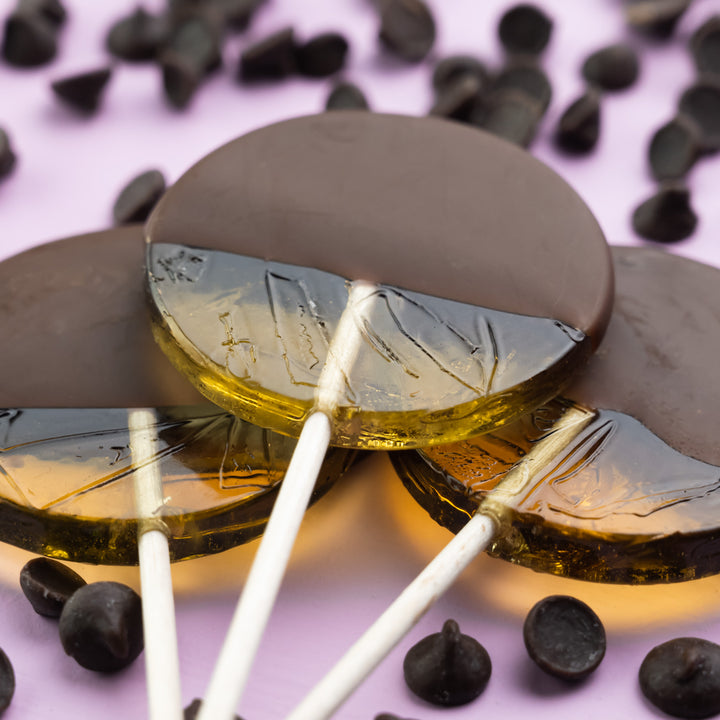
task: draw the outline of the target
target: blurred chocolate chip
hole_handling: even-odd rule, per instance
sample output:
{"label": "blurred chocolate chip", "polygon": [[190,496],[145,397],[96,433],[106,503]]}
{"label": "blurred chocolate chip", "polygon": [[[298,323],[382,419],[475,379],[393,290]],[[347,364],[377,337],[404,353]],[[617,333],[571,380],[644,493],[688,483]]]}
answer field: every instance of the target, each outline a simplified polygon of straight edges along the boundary
{"label": "blurred chocolate chip", "polygon": [[292,28],[286,28],[277,32],[246,49],[241,55],[238,74],[240,80],[247,82],[284,79],[295,72],[296,65],[294,32]]}
{"label": "blurred chocolate chip", "polygon": [[98,110],[102,94],[111,76],[110,67],[81,73],[51,82],[51,87],[56,96],[73,109],[85,114],[92,114]]}
{"label": "blurred chocolate chip", "polygon": [[0,179],[9,175],[15,166],[17,159],[15,152],[14,152],[7,132],[2,128],[0,128]]}
{"label": "blurred chocolate chip", "polygon": [[690,43],[690,48],[698,73],[707,73],[720,76],[720,15],[714,15],[706,21],[693,33]]}
{"label": "blurred chocolate chip", "polygon": [[113,207],[113,217],[116,225],[121,225],[145,221],[156,204],[165,191],[166,187],[165,176],[158,170],[153,169],[142,173],[131,180],[120,192]]}
{"label": "blurred chocolate chip", "polygon": [[702,137],[702,148],[704,152],[715,152],[720,149],[720,82],[701,79],[683,92],[678,105],[679,111],[689,117],[699,127]]}
{"label": "blurred chocolate chip", "polygon": [[169,26],[167,21],[164,17],[155,15],[148,12],[142,7],[138,7],[133,13],[116,21],[111,27],[106,38],[106,45],[110,53],[120,59],[132,62],[143,62],[155,59],[160,49],[166,41],[169,33]]}
{"label": "blurred chocolate chip", "polygon": [[442,631],[428,636],[412,647],[406,655],[403,665],[405,679],[409,689],[425,701],[442,706],[456,706],[468,703],[480,695],[488,684],[492,669],[490,657],[484,647],[474,639],[461,633],[455,620],[447,620],[443,626]]}
{"label": "blurred chocolate chip", "polygon": [[548,109],[552,96],[552,87],[546,73],[534,62],[516,60],[503,68],[496,77],[493,84],[493,93],[499,93],[509,90],[518,90],[526,94],[540,105],[542,115]]}
{"label": "blurred chocolate chip", "polygon": [[369,104],[362,90],[355,84],[348,82],[340,82],[334,86],[328,96],[325,107],[326,110],[369,110]]}
{"label": "blurred chocolate chip", "polygon": [[565,680],[579,680],[585,678],[596,669],[604,657],[606,646],[606,638],[604,628],[599,618],[585,603],[571,596],[555,595],[541,600],[530,611],[523,626],[523,637],[529,656],[545,672]]}
{"label": "blurred chocolate chip", "polygon": [[627,23],[636,30],[644,34],[657,39],[664,40],[672,36],[678,22],[693,0],[629,0],[625,7],[625,18]]}
{"label": "blurred chocolate chip", "polygon": [[55,618],[59,617],[65,604],[71,595],[86,583],[82,577],[70,568],[58,561],[42,557],[31,559],[22,569],[20,575],[20,585],[24,594],[31,604],[36,613],[45,616]]}
{"label": "blurred chocolate chip", "polygon": [[687,187],[678,183],[669,183],[662,186],[658,192],[642,203],[635,210],[632,217],[633,228],[640,237],[662,243],[674,243],[685,239],[692,235],[697,225],[697,217],[690,204],[690,196]]}
{"label": "blurred chocolate chip", "polygon": [[344,66],[349,47],[347,39],[339,33],[330,32],[321,34],[298,46],[296,50],[296,60],[298,73],[307,77],[325,77],[335,74]]}
{"label": "blurred chocolate chip", "polygon": [[653,177],[658,181],[680,179],[685,176],[700,155],[701,147],[701,139],[700,132],[695,123],[681,114],[658,129],[654,134],[650,142],[648,153],[649,163]]}
{"label": "blurred chocolate chip", "polygon": [[374,717],[374,720],[409,720],[411,719],[401,717],[391,713],[387,713],[383,712],[378,714]]}
{"label": "blurred chocolate chip", "polygon": [[498,34],[501,42],[506,51],[513,54],[522,54],[539,55],[546,48],[551,36],[553,24],[551,19],[539,8],[531,4],[519,4],[506,11],[501,18],[498,27]]}
{"label": "blurred chocolate chip", "polygon": [[616,91],[626,89],[634,84],[639,74],[639,60],[637,54],[633,48],[626,44],[621,43],[608,46],[597,51],[588,56],[582,67],[582,74],[587,82],[605,91]]}
{"label": "blurred chocolate chip", "polygon": [[430,110],[429,115],[468,122],[482,110],[483,104],[482,86],[476,77],[468,74],[460,77],[453,83],[448,85],[438,94],[435,102]]}
{"label": "blurred chocolate chip", "polygon": [[438,62],[434,69],[432,79],[433,88],[437,93],[441,93],[463,76],[471,76],[477,79],[483,89],[487,88],[490,83],[490,75],[484,64],[476,58],[466,55],[456,55],[447,57]]}
{"label": "blurred chocolate chip", "polygon": [[409,62],[418,62],[425,58],[433,47],[436,36],[436,25],[434,17],[429,7],[421,0],[384,0],[381,4],[379,39],[381,43],[387,51],[400,58]]}
{"label": "blurred chocolate chip", "polygon": [[61,27],[67,19],[67,12],[60,0],[19,0],[16,6],[17,10],[22,13],[26,13],[35,14],[45,18],[50,24],[57,28]]}
{"label": "blurred chocolate chip", "polygon": [[54,59],[57,52],[57,34],[56,27],[43,16],[33,13],[16,11],[8,16],[5,21],[2,44],[2,56],[10,64],[17,67],[35,67],[47,64]]}
{"label": "blurred chocolate chip", "polygon": [[216,0],[220,9],[223,14],[225,23],[230,29],[240,31],[247,29],[253,17],[258,9],[264,4],[265,0]]}
{"label": "blurred chocolate chip", "polygon": [[140,597],[130,588],[118,582],[97,582],[86,585],[75,592],[65,605],[59,620],[59,632],[62,645],[66,653],[87,669],[99,672],[115,672],[128,666],[137,658],[143,648],[143,629]]}
{"label": "blurred chocolate chip", "polygon": [[13,667],[9,659],[4,651],[0,649],[0,713],[4,711],[9,705],[13,697],[15,689],[15,679]]}
{"label": "blurred chocolate chip", "polygon": [[538,125],[543,113],[543,107],[524,92],[516,90],[507,90],[501,94],[491,97],[483,108],[483,113],[477,124],[485,130],[514,144],[524,148],[529,147],[535,137]]}
{"label": "blurred chocolate chip", "polygon": [[644,659],[639,670],[639,680],[641,689],[646,698],[664,713],[681,718],[706,718],[720,713],[720,646],[707,640],[691,637],[680,637],[654,647]]}
{"label": "blurred chocolate chip", "polygon": [[562,114],[558,122],[555,134],[555,143],[560,149],[573,154],[583,154],[591,151],[596,145],[599,137],[601,116],[599,95],[594,91],[590,89],[569,105]]}
{"label": "blurred chocolate chip", "polygon": [[[199,713],[202,703],[201,699],[195,698],[189,706],[187,706],[184,710],[183,720],[196,720],[197,716]],[[234,720],[242,720],[238,715],[234,715]]]}

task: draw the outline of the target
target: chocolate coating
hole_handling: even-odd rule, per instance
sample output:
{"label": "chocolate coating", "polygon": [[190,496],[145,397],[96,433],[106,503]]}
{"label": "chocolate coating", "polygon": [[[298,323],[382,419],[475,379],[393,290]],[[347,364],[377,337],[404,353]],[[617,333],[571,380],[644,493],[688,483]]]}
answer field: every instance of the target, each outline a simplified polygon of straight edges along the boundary
{"label": "chocolate coating", "polygon": [[377,282],[498,310],[557,319],[585,332],[597,344],[610,315],[613,281],[609,251],[595,219],[578,195],[552,171],[525,153],[483,132],[439,119],[342,112],[292,119],[258,130],[224,146],[195,165],[166,194],[151,216],[146,230],[149,240],[225,251],[326,270],[348,278]]}
{"label": "chocolate coating", "polygon": [[32,408],[43,407],[155,407],[206,402],[166,359],[153,340],[145,301],[143,272],[144,244],[140,225],[85,235],[40,246],[10,258],[0,264],[0,335],[3,339],[3,371],[0,375],[0,407]]}

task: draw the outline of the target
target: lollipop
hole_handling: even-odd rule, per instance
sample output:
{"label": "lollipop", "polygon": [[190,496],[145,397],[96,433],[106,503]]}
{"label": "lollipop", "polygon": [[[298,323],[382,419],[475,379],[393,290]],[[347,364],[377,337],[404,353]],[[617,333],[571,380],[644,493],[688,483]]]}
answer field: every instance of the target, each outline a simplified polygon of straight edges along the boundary
{"label": "lollipop", "polygon": [[[4,342],[0,387],[0,540],[34,551],[65,559],[113,564],[134,564],[140,555],[144,605],[156,610],[151,622],[145,622],[148,663],[148,681],[154,717],[181,716],[168,559],[178,560],[218,551],[252,539],[261,532],[295,445],[292,439],[252,426],[208,404],[164,357],[153,341],[145,304],[142,269],[144,246],[141,228],[133,227],[78,237],[41,246],[0,263],[0,282],[5,290],[0,326]],[[338,448],[329,453],[316,490],[319,496],[346,467],[351,454]],[[155,503],[149,507],[142,500],[148,484]]]}
{"label": "lollipop", "polygon": [[[441,553],[290,716],[292,720],[324,718],[395,643],[470,560],[468,528],[491,517],[495,530],[486,537],[494,554],[535,569],[596,581],[633,583],[687,580],[720,571],[720,498],[720,454],[714,434],[720,417],[720,371],[715,360],[720,342],[717,309],[720,303],[718,269],[649,249],[617,248],[613,250],[617,289],[613,313],[606,336],[584,372],[556,400],[496,432],[459,443],[390,455],[406,486],[435,519],[459,533]],[[580,419],[570,436],[557,422],[571,407]]]}
{"label": "lollipop", "polygon": [[329,442],[352,447],[381,448],[415,447],[466,437],[493,428],[551,398],[596,345],[609,318],[613,275],[603,235],[582,201],[556,175],[524,153],[476,130],[439,120],[340,112],[290,121],[259,130],[216,151],[182,177],[159,204],[148,225],[148,274],[156,336],[170,357],[207,397],[247,419],[289,434],[302,434],[201,710],[201,719],[232,717],[274,598],[315,469]]}

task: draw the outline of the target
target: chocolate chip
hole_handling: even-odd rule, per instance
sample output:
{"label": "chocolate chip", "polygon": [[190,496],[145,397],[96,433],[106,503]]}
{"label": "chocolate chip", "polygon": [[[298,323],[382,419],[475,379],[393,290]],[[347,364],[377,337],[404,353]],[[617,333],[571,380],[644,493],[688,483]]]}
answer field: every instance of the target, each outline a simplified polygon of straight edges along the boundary
{"label": "chocolate chip", "polygon": [[492,97],[484,107],[482,116],[478,123],[480,127],[493,134],[521,147],[528,148],[535,136],[538,124],[543,114],[543,109],[541,105],[522,91],[514,90],[507,90],[501,94]]}
{"label": "chocolate chip", "polygon": [[97,70],[82,73],[61,79],[52,82],[51,87],[56,96],[73,109],[85,114],[92,114],[98,110],[102,94],[111,76],[111,68],[102,68]]}
{"label": "chocolate chip", "polygon": [[506,51],[510,53],[538,55],[546,48],[551,36],[553,24],[551,19],[539,8],[530,4],[519,4],[506,11],[501,18],[498,27],[498,34],[501,42]]}
{"label": "chocolate chip", "polygon": [[31,560],[22,568],[20,575],[20,586],[36,613],[48,617],[59,618],[63,608],[70,596],[78,589],[86,584],[85,580],[73,570],[60,562],[47,558],[39,557]]}
{"label": "chocolate chip", "polygon": [[35,67],[47,64],[54,58],[57,52],[57,36],[56,29],[46,18],[37,14],[17,11],[6,17],[2,45],[2,55],[9,64],[19,67]]}
{"label": "chocolate chip", "polygon": [[654,647],[644,659],[639,670],[639,680],[641,689],[646,698],[663,712],[682,718],[706,718],[720,713],[720,646],[707,640],[690,637],[680,637]]}
{"label": "chocolate chip", "polygon": [[632,217],[633,228],[638,235],[646,239],[664,243],[671,243],[681,241],[692,235],[697,225],[697,217],[690,204],[690,196],[687,187],[678,183],[669,183],[662,186],[658,192],[638,206],[635,210]]}
{"label": "chocolate chip", "polygon": [[140,6],[132,14],[115,22],[109,30],[106,40],[106,45],[110,53],[120,59],[131,62],[143,62],[155,59],[160,49],[166,41],[169,33],[169,25],[164,17],[153,15]]}
{"label": "chocolate chip", "polygon": [[258,9],[264,4],[265,0],[217,0],[218,6],[223,13],[225,24],[231,29],[239,31],[247,29],[253,17]]}
{"label": "chocolate chip", "polygon": [[561,595],[554,595],[541,600],[530,611],[523,626],[523,635],[526,648],[533,661],[544,671],[554,676],[568,680],[579,680],[585,678],[596,669],[604,657],[606,646],[605,631],[599,618],[585,603],[573,597]]}
{"label": "chocolate chip", "polygon": [[476,77],[471,75],[460,76],[453,84],[447,86],[438,95],[435,102],[429,112],[429,115],[468,122],[482,110],[483,106],[482,86]]}
{"label": "chocolate chip", "polygon": [[113,217],[116,225],[121,225],[145,221],[156,204],[165,191],[166,187],[166,182],[163,174],[158,170],[153,169],[142,173],[131,180],[120,192],[113,207]]}
{"label": "chocolate chip", "polygon": [[436,36],[436,24],[432,13],[428,6],[421,0],[384,0],[381,6],[379,40],[387,51],[400,58],[409,62],[418,62],[425,58],[433,47]]}
{"label": "chocolate chip", "polygon": [[298,73],[307,77],[327,77],[339,71],[344,66],[349,47],[347,39],[339,33],[329,32],[318,35],[296,48],[296,60]]}
{"label": "chocolate chip", "polygon": [[667,39],[672,36],[678,22],[690,5],[692,0],[630,0],[625,7],[625,19],[630,26],[642,33],[660,40]]}
{"label": "chocolate chip", "polygon": [[493,92],[498,93],[508,90],[519,90],[533,99],[541,106],[541,115],[548,109],[552,96],[552,87],[546,74],[535,62],[522,60],[515,60],[503,68],[496,77],[493,84]]}
{"label": "chocolate chip", "polygon": [[115,582],[97,582],[86,585],[75,592],[66,603],[59,620],[59,634],[65,652],[87,669],[100,672],[114,672],[125,668],[135,660],[143,649],[143,636],[141,602],[140,597],[128,586]]}
{"label": "chocolate chip", "polygon": [[0,712],[4,711],[9,705],[14,694],[15,688],[15,680],[14,671],[11,663],[4,651],[0,649]]}
{"label": "chocolate chip", "polygon": [[246,49],[241,56],[238,72],[238,76],[242,81],[249,82],[284,79],[295,72],[296,66],[294,32],[292,28],[285,28]]}
{"label": "chocolate chip", "polygon": [[17,159],[10,142],[10,139],[7,133],[4,129],[0,128],[0,179],[9,175],[15,166]]}
{"label": "chocolate chip", "polygon": [[19,12],[35,14],[43,17],[52,25],[57,28],[61,27],[67,20],[67,12],[60,0],[19,0],[16,7]]}
{"label": "chocolate chip", "polygon": [[471,76],[477,79],[483,89],[487,88],[490,84],[490,75],[484,64],[476,58],[466,55],[457,55],[444,58],[435,67],[432,78],[433,87],[436,93],[441,93],[462,77]]}
{"label": "chocolate chip", "polygon": [[700,129],[702,136],[702,147],[704,152],[717,152],[720,148],[720,82],[701,79],[683,92],[678,105],[680,112],[688,116]]}
{"label": "chocolate chip", "polygon": [[690,43],[690,48],[698,73],[708,73],[720,76],[720,16],[714,15],[705,22],[693,33]]}
{"label": "chocolate chip", "polygon": [[699,129],[693,121],[680,114],[658,129],[654,134],[651,140],[648,151],[649,163],[653,177],[659,181],[680,179],[685,176],[700,155],[702,141]]}
{"label": "chocolate chip", "polygon": [[484,647],[474,639],[461,633],[455,620],[447,620],[440,633],[429,635],[411,648],[406,655],[403,665],[405,679],[410,690],[424,700],[439,706],[456,706],[468,703],[480,695],[488,684],[492,668],[490,658]]}
{"label": "chocolate chip", "polygon": [[373,720],[411,720],[407,718],[402,718],[398,716],[391,713],[380,713],[375,716]]}
{"label": "chocolate chip", "polygon": [[608,46],[597,51],[588,56],[582,67],[582,74],[587,82],[605,91],[616,91],[626,89],[634,84],[639,74],[639,59],[634,49],[628,45],[620,43]]}
{"label": "chocolate chip", "polygon": [[[200,710],[202,703],[201,699],[195,698],[189,706],[187,706],[184,710],[183,720],[196,720],[198,714]],[[242,720],[238,715],[234,715],[234,720]]]}
{"label": "chocolate chip", "polygon": [[340,82],[333,87],[327,99],[325,107],[326,110],[369,110],[369,105],[367,100],[361,89],[355,84],[348,82]]}
{"label": "chocolate chip", "polygon": [[601,117],[599,97],[597,93],[590,90],[571,103],[562,114],[558,122],[555,134],[555,143],[560,149],[573,154],[583,154],[591,151],[596,145],[599,137]]}

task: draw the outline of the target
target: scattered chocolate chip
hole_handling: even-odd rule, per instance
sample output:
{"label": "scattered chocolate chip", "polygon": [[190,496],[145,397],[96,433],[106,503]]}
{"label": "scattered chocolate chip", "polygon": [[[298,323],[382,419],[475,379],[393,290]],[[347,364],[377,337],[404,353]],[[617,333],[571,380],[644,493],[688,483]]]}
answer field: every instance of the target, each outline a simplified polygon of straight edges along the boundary
{"label": "scattered chocolate chip", "polygon": [[31,559],[22,569],[20,575],[20,585],[24,594],[37,614],[53,618],[59,618],[65,604],[71,595],[86,583],[82,577],[70,568],[58,561],[42,557]]}
{"label": "scattered chocolate chip", "polygon": [[164,175],[158,170],[153,169],[142,173],[131,180],[120,192],[113,207],[113,217],[116,225],[121,225],[145,221],[156,204],[165,191],[166,183]]}
{"label": "scattered chocolate chip", "polygon": [[264,4],[265,0],[216,0],[219,8],[223,14],[226,26],[233,30],[242,31],[247,29],[256,11]]}
{"label": "scattered chocolate chip", "polygon": [[384,0],[381,6],[379,38],[381,43],[388,52],[409,62],[418,62],[425,58],[433,47],[436,36],[436,24],[432,13],[428,6],[421,0]]}
{"label": "scattered chocolate chip", "polygon": [[700,129],[702,136],[702,148],[704,152],[715,152],[720,150],[720,82],[701,79],[683,92],[678,105],[680,112],[688,116]]}
{"label": "scattered chocolate chip", "polygon": [[679,20],[691,4],[692,0],[630,0],[625,7],[625,19],[630,26],[642,33],[661,40],[665,40],[672,36]]}
{"label": "scattered chocolate chip", "polygon": [[664,243],[671,243],[681,241],[692,235],[697,224],[697,217],[690,204],[690,196],[687,187],[678,183],[669,183],[662,186],[657,193],[639,205],[635,210],[632,217],[633,228],[638,235],[646,239]]}
{"label": "scattered chocolate chip", "polygon": [[0,714],[9,706],[15,691],[15,680],[14,671],[11,663],[4,651],[0,649]]}
{"label": "scattered chocolate chip", "polygon": [[542,115],[548,109],[552,96],[552,87],[546,73],[534,62],[516,60],[502,69],[496,77],[493,86],[493,92],[498,93],[509,90],[517,90],[523,92],[538,103],[542,110]]}
{"label": "scattered chocolate chip", "polygon": [[6,18],[4,26],[2,45],[2,56],[10,64],[17,67],[35,67],[47,64],[54,59],[57,52],[57,35],[56,28],[43,16],[32,13],[16,11]]}
{"label": "scattered chocolate chip", "polygon": [[51,87],[56,96],[72,108],[84,114],[92,114],[98,110],[102,94],[111,76],[111,68],[103,68],[96,70],[82,73],[61,79],[52,82]]}
{"label": "scattered chocolate chip", "polygon": [[508,90],[499,95],[494,97],[484,106],[482,115],[477,124],[485,130],[514,144],[524,148],[529,147],[535,137],[538,125],[543,113],[543,107],[524,92],[515,90]]}
{"label": "scattered chocolate chip", "polygon": [[606,91],[615,91],[627,89],[635,83],[639,74],[639,60],[637,54],[633,48],[626,44],[614,44],[597,51],[588,56],[582,67],[582,74],[588,83]]}
{"label": "scattered chocolate chip", "polygon": [[238,76],[242,81],[249,82],[283,79],[294,73],[296,68],[294,32],[292,28],[285,28],[246,49],[241,55]]}
{"label": "scattered chocolate chip", "polygon": [[554,676],[568,680],[579,680],[585,678],[596,669],[604,657],[606,646],[606,638],[603,625],[591,608],[581,601],[573,597],[561,595],[554,595],[541,600],[530,611],[523,626],[523,636],[527,651],[533,661],[544,671]]}
{"label": "scattered chocolate chip", "polygon": [[9,175],[15,166],[17,159],[15,152],[14,152],[7,133],[4,129],[0,128],[0,179]]}
{"label": "scattered chocolate chip", "polygon": [[[200,710],[202,703],[201,699],[195,698],[189,706],[187,706],[184,710],[183,720],[196,720],[198,714]],[[238,715],[234,715],[234,720],[242,720]]]}
{"label": "scattered chocolate chip", "polygon": [[429,115],[468,122],[482,111],[483,103],[482,86],[476,77],[468,74],[460,77],[452,84],[447,86],[438,95],[435,102],[429,112]]}
{"label": "scattered chocolate chip", "polygon": [[326,110],[369,110],[369,104],[362,90],[355,84],[348,82],[340,82],[333,87],[327,99],[325,107]]}
{"label": "scattered chocolate chip", "polygon": [[59,620],[59,634],[65,652],[87,669],[100,672],[115,672],[128,666],[137,658],[143,648],[143,635],[141,601],[139,596],[128,586],[115,582],[97,582],[86,585],[75,592],[66,603]]}
{"label": "scattered chocolate chip", "polygon": [[343,35],[333,32],[328,32],[317,36],[297,47],[296,52],[297,69],[300,74],[309,77],[327,77],[336,73],[344,66],[349,47],[349,43]]}
{"label": "scattered chocolate chip", "polygon": [[405,656],[403,667],[406,682],[411,691],[424,700],[439,706],[456,706],[468,703],[480,695],[488,684],[492,669],[490,657],[484,647],[471,637],[461,634],[457,623],[453,620],[447,620],[440,633],[431,634],[412,647]]}
{"label": "scattered chocolate chip", "polygon": [[555,134],[555,143],[560,149],[573,154],[582,154],[590,152],[596,145],[599,137],[601,117],[599,96],[595,91],[589,90],[569,105],[562,114],[558,122]]}
{"label": "scattered chocolate chip", "polygon": [[690,49],[698,72],[702,74],[707,73],[720,76],[720,15],[714,15],[706,21],[693,33],[690,43]]}
{"label": "scattered chocolate chip", "polygon": [[522,54],[539,55],[546,48],[551,36],[553,24],[551,19],[539,8],[531,4],[519,4],[506,11],[501,18],[498,27],[498,34],[501,42],[506,51],[513,54]]}
{"label": "scattered chocolate chip", "polygon": [[433,87],[436,93],[441,93],[462,77],[471,76],[477,79],[482,89],[489,87],[490,83],[490,75],[486,67],[480,60],[468,55],[456,55],[447,57],[437,63],[433,72],[432,81]]}
{"label": "scattered chocolate chip", "polygon": [[158,54],[160,49],[167,40],[169,29],[169,25],[164,17],[153,15],[140,6],[131,15],[121,18],[111,26],[106,39],[106,46],[111,54],[120,59],[131,62],[142,62],[154,60]]}
{"label": "scattered chocolate chip", "polygon": [[61,27],[67,19],[67,12],[60,0],[19,0],[16,7],[19,12],[26,13],[35,14],[45,18],[50,24],[57,28]]}
{"label": "scattered chocolate chip", "polygon": [[644,659],[639,670],[639,680],[641,689],[646,698],[663,712],[682,718],[706,718],[720,713],[720,646],[707,640],[690,637],[680,637],[654,647]]}
{"label": "scattered chocolate chip", "polygon": [[654,134],[651,140],[648,151],[649,162],[652,174],[655,179],[660,181],[681,179],[685,176],[700,155],[701,147],[701,137],[700,132],[695,123],[680,114],[658,129]]}

